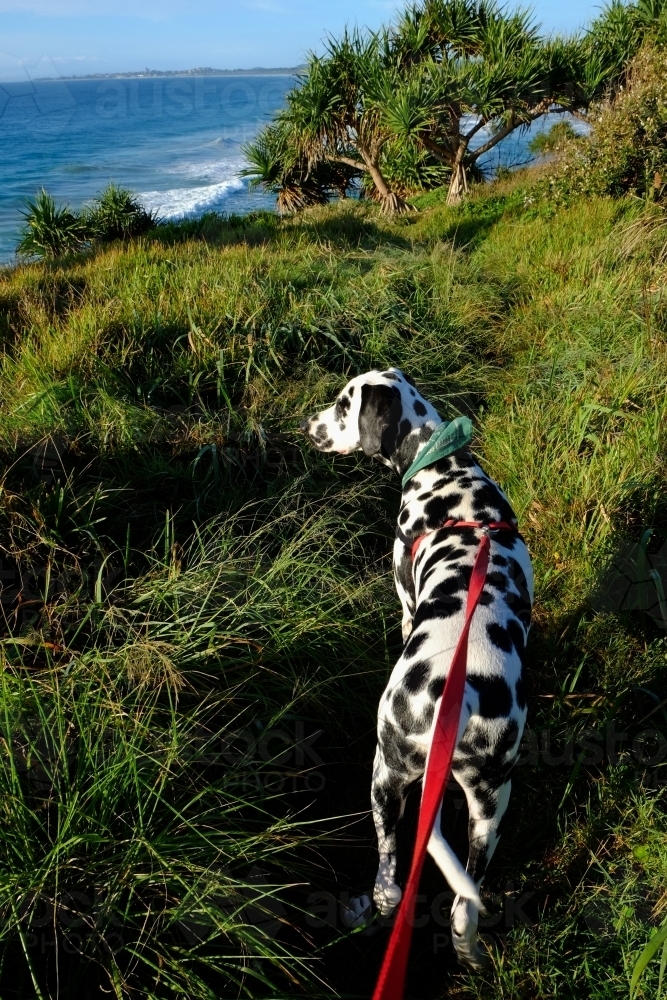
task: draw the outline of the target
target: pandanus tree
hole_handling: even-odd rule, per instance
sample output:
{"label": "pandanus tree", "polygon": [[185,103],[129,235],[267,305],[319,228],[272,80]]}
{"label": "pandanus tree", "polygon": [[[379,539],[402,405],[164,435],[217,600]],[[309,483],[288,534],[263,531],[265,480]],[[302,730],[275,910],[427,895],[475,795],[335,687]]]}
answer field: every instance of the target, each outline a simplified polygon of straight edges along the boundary
{"label": "pandanus tree", "polygon": [[626,84],[626,74],[634,57],[645,43],[656,43],[663,47],[667,42],[667,0],[639,0],[633,3],[625,3],[620,0],[612,0],[592,23],[582,43],[584,54],[583,63],[590,79],[598,84],[594,94],[595,98],[612,96]]}
{"label": "pandanus tree", "polygon": [[479,160],[514,131],[525,128],[547,113],[568,112],[585,117],[588,108],[622,81],[622,62],[648,24],[663,23],[666,0],[640,0],[625,7],[615,0],[583,38],[553,39],[541,37],[525,10],[510,11],[493,0],[423,0],[405,11],[394,27],[375,33],[346,32],[340,40],[329,39],[324,56],[310,56],[307,69],[287,96],[286,107],[246,150],[252,180],[278,193],[280,208],[291,211],[344,192],[354,177],[361,178],[364,190],[373,192],[387,212],[407,210],[404,191],[421,183],[442,183],[444,170],[449,178],[448,203],[456,203],[467,190],[469,177],[480,177]]}
{"label": "pandanus tree", "polygon": [[451,171],[448,202],[455,203],[467,189],[468,176],[483,156],[515,130],[525,128],[548,112],[576,110],[588,100],[581,78],[583,68],[579,42],[542,39],[525,11],[508,12],[491,0],[428,0],[402,17],[390,42],[397,58],[396,72],[383,93],[380,106],[383,125],[401,142],[419,144]]}
{"label": "pandanus tree", "polygon": [[293,139],[290,129],[281,121],[262,130],[254,142],[245,147],[245,156],[249,165],[241,173],[249,178],[251,187],[261,186],[277,195],[277,209],[282,214],[289,214],[314,205],[326,203],[331,196],[346,197],[355,172],[350,167],[323,159],[313,164],[307,158]]}
{"label": "pandanus tree", "polygon": [[[337,184],[327,183],[327,178],[368,177],[385,212],[406,211],[407,205],[391,187],[383,173],[382,164],[386,146],[394,137],[383,115],[381,98],[387,88],[387,78],[391,71],[381,37],[373,34],[363,35],[355,31],[338,40],[329,39],[324,57],[310,56],[306,71],[288,94],[285,108],[254,142],[245,147],[245,154],[250,163],[246,173],[253,181],[273,190],[279,189],[279,202],[286,203],[284,191],[293,187],[304,189],[304,199],[311,203]],[[274,153],[268,164],[263,152],[269,146]],[[299,199],[293,197],[286,200],[293,204]]]}

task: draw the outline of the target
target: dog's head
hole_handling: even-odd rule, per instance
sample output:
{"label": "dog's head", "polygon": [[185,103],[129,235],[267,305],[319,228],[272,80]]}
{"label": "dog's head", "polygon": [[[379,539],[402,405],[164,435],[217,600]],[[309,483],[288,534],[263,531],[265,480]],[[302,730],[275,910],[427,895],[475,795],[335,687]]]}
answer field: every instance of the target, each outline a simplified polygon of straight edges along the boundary
{"label": "dog's head", "polygon": [[383,372],[373,371],[356,377],[349,382],[329,408],[304,420],[301,425],[302,430],[319,451],[346,454],[360,450],[401,472],[413,461],[420,442],[429,438],[433,428],[442,421],[436,410],[419,394],[412,381],[398,369],[392,368]]}

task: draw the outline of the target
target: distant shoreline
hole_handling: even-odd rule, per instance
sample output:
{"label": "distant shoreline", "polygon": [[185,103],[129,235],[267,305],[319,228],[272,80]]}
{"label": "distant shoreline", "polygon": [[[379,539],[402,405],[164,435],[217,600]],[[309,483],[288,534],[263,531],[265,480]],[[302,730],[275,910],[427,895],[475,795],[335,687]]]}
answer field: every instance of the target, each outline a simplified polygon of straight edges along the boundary
{"label": "distant shoreline", "polygon": [[239,69],[227,70],[204,67],[186,70],[162,71],[147,69],[143,71],[133,72],[103,73],[74,76],[36,78],[34,82],[47,82],[89,80],[136,79],[143,79],[173,77],[234,76],[258,76],[262,75],[275,76],[291,76],[303,71],[306,66],[271,68],[257,67],[250,69]]}

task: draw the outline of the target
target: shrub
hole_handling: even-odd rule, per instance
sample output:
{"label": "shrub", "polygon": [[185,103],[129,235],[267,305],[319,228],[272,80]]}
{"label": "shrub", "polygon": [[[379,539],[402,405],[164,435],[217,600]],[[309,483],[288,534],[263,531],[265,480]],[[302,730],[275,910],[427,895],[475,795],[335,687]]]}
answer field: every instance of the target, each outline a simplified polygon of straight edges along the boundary
{"label": "shrub", "polygon": [[129,190],[110,184],[95,201],[93,205],[84,216],[85,224],[91,238],[100,242],[109,242],[141,235],[155,227],[158,221],[154,213],[146,211]]}
{"label": "shrub", "polygon": [[57,206],[52,196],[42,189],[33,200],[26,200],[26,210],[22,213],[26,222],[16,249],[19,256],[57,257],[76,252],[84,246],[87,240],[87,233],[80,217],[71,211],[69,206]]}
{"label": "shrub", "polygon": [[571,139],[548,180],[551,195],[558,201],[567,201],[570,196],[583,193],[618,196],[629,193],[643,197],[651,195],[662,186],[662,175],[667,173],[667,50],[648,46],[634,59],[628,71],[628,86],[614,101],[600,107],[589,137]]}
{"label": "shrub", "polygon": [[552,126],[548,131],[543,131],[536,134],[530,141],[528,145],[529,151],[533,154],[539,156],[559,150],[564,144],[576,138],[577,134],[569,121],[559,121]]}
{"label": "shrub", "polygon": [[81,213],[75,213],[67,206],[57,206],[53,197],[43,189],[33,201],[27,201],[24,216],[26,223],[17,246],[17,255],[29,257],[56,258],[79,251],[95,243],[107,243],[139,236],[154,228],[160,222],[155,214],[147,211],[128,190],[110,184],[98,197],[90,208]]}

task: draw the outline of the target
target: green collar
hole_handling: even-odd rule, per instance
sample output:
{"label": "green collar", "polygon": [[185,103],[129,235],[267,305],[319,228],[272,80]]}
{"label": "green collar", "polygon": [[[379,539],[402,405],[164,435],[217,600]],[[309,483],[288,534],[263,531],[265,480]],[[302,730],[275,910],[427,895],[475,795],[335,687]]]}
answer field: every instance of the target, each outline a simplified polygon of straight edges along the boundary
{"label": "green collar", "polygon": [[464,416],[460,416],[451,421],[445,421],[436,427],[427,445],[403,475],[402,482],[403,490],[407,484],[419,471],[469,444],[472,439],[473,427],[471,420]]}

